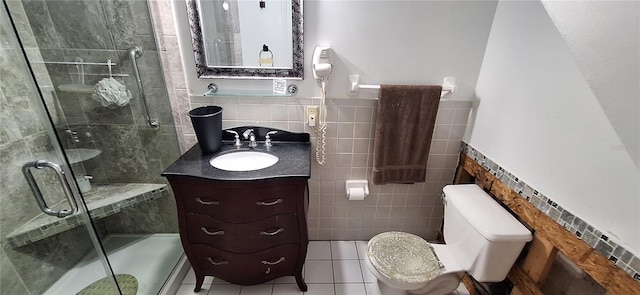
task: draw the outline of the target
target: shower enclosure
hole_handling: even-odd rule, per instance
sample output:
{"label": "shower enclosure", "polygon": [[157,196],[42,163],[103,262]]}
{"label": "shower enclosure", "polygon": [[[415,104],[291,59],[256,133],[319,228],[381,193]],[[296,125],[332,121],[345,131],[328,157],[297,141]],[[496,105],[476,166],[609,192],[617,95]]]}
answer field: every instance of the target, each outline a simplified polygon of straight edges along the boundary
{"label": "shower enclosure", "polygon": [[[177,229],[177,217],[174,199],[160,172],[175,160],[180,154],[167,92],[156,44],[148,2],[141,0],[3,0],[0,11],[0,294],[78,294],[94,292],[99,289],[106,294],[158,294],[183,255]],[[118,104],[110,104],[114,94],[118,95]],[[95,85],[109,85],[105,89]]]}

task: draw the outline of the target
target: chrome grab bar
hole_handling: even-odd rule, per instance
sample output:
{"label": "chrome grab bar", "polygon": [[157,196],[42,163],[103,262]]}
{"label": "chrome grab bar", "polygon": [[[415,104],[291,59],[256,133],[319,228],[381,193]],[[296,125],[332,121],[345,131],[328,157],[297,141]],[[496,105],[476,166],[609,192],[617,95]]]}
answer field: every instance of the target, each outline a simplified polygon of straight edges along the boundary
{"label": "chrome grab bar", "polygon": [[[23,165],[22,171],[35,198],[40,208],[45,214],[62,218],[75,214],[78,210],[78,206],[72,192],[69,184],[65,177],[64,172],[60,166],[52,162],[43,160],[37,160],[39,161],[29,162]],[[56,175],[61,184],[67,200],[71,208],[70,210],[64,209],[56,211],[48,207],[36,182],[29,168],[38,168],[36,169],[50,168],[56,172]]]}
{"label": "chrome grab bar", "polygon": [[159,122],[155,119],[151,119],[148,108],[148,106],[144,90],[138,68],[137,63],[137,58],[141,56],[143,52],[141,47],[136,47],[131,49],[129,53],[133,70],[135,77],[140,98],[141,98],[143,107],[147,121],[150,127],[155,128],[159,128]]}

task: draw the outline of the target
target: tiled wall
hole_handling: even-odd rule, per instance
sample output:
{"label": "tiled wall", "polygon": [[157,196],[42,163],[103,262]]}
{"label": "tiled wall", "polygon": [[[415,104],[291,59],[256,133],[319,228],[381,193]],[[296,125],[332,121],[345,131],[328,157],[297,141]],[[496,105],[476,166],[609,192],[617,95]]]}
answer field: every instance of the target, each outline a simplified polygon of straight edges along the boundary
{"label": "tiled wall", "polygon": [[469,156],[507,185],[516,192],[559,224],[599,252],[635,279],[640,281],[640,257],[636,256],[630,251],[623,246],[616,243],[601,231],[559,205],[549,197],[538,191],[527,184],[521,179],[504,169],[470,145],[463,143],[462,148],[462,152]]}

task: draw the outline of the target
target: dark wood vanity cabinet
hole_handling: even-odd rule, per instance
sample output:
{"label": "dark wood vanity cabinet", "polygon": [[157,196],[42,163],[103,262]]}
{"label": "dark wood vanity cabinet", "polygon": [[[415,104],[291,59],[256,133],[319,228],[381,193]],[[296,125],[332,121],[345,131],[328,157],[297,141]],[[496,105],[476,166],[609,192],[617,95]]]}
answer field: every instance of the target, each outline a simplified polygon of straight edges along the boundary
{"label": "dark wood vanity cabinet", "polygon": [[284,276],[294,276],[300,289],[306,292],[307,288],[302,276],[302,271],[306,255],[308,240],[306,219],[307,197],[307,177],[294,177],[244,181],[218,181],[186,176],[167,176],[176,197],[179,220],[180,235],[185,252],[195,272],[196,278],[196,287],[194,291],[199,291],[206,276],[214,276],[234,284],[245,285],[259,284]]}

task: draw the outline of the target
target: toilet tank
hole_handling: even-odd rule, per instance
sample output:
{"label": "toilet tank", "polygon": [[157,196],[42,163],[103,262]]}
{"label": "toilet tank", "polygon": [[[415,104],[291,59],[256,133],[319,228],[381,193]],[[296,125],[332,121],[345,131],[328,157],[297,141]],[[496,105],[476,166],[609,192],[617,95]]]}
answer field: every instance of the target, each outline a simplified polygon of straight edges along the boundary
{"label": "toilet tank", "polygon": [[532,240],[532,236],[529,230],[525,227],[491,197],[475,184],[448,185],[443,188],[446,199],[444,217],[444,226],[443,233],[445,241],[457,263],[478,281],[483,282],[496,282],[504,280],[512,266],[527,242]]}

